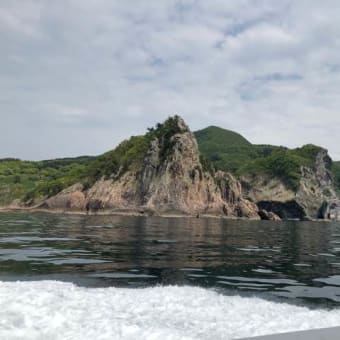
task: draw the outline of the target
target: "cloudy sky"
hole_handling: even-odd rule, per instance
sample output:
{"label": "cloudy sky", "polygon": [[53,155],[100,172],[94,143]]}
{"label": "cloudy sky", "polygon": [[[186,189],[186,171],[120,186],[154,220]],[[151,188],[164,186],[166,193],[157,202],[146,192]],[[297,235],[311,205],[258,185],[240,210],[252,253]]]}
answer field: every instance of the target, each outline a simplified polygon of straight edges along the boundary
{"label": "cloudy sky", "polygon": [[133,134],[143,133],[145,129],[173,114],[181,114],[194,131],[212,124],[240,132],[253,143],[268,143],[293,147],[312,142],[327,147],[333,158],[340,159],[340,0],[130,0],[0,0],[0,158],[10,156],[34,160],[88,154],[99,154],[114,147],[117,143]]}

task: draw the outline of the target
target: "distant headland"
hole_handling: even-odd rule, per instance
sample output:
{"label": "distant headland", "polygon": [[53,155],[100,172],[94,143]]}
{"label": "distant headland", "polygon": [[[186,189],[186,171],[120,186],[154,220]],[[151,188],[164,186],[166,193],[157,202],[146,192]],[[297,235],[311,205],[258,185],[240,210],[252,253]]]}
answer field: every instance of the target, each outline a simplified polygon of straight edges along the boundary
{"label": "distant headland", "polygon": [[294,149],[269,145],[254,145],[238,133],[213,126],[193,133],[181,117],[174,116],[150,129],[142,136],[133,136],[119,144],[115,149],[96,157],[87,156],[32,162],[9,158],[0,160],[0,204],[3,209],[43,210],[60,212],[109,213],[152,215],[221,216],[231,218],[241,218],[270,220],[291,219],[340,219],[340,162],[333,162],[324,148],[313,145],[306,145],[300,148]]}

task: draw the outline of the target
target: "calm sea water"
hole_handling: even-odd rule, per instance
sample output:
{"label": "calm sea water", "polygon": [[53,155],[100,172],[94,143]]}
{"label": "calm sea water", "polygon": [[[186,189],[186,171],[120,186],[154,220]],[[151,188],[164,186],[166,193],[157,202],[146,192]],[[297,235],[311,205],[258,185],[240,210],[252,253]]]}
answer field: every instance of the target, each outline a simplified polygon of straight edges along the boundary
{"label": "calm sea water", "polygon": [[334,307],[340,307],[340,223],[300,222],[292,221],[275,223],[268,221],[250,221],[210,219],[108,216],[91,216],[59,215],[36,213],[0,213],[0,281],[29,280],[50,280],[69,281],[85,287],[143,287],[159,285],[188,285],[213,288],[226,294],[248,294],[278,298],[304,304]]}

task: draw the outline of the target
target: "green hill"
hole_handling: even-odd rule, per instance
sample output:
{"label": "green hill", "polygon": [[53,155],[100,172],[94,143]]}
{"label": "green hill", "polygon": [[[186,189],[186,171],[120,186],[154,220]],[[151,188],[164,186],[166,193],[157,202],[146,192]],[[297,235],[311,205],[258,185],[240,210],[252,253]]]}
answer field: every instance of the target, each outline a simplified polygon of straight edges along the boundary
{"label": "green hill", "polygon": [[213,164],[216,169],[231,172],[238,176],[247,174],[252,175],[264,174],[282,179],[288,186],[295,190],[299,184],[301,165],[312,165],[316,155],[320,148],[313,145],[307,145],[301,148],[290,150],[282,146],[262,145],[256,145],[252,144],[239,134],[232,131],[214,127],[209,127],[195,133],[198,143],[200,151],[205,158]]}
{"label": "green hill", "polygon": [[254,145],[238,133],[228,130],[213,126],[208,127],[208,128],[195,132],[195,134],[201,154],[207,159],[218,169],[235,173],[239,171],[244,166],[255,159],[270,155],[274,150],[282,148],[269,145]]}
{"label": "green hill", "polygon": [[219,147],[228,145],[230,147],[250,146],[252,144],[248,140],[238,133],[218,127],[214,126],[210,126],[206,128],[198,131],[194,133],[198,141],[204,144],[205,148],[208,144],[210,147],[217,146]]}

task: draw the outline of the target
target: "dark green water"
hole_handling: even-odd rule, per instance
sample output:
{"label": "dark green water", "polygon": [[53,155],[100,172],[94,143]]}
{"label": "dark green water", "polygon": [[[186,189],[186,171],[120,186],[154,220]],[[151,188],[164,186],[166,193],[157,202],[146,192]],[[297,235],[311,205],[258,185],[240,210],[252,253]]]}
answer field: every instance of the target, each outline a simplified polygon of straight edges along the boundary
{"label": "dark green water", "polygon": [[176,284],[210,287],[235,293],[277,296],[286,298],[291,301],[311,302],[319,305],[340,306],[340,223],[300,222],[293,221],[276,223],[265,221],[242,221],[211,219],[126,217],[124,216],[80,216],[43,214],[9,213],[0,213],[0,280],[43,280],[48,279],[70,281],[82,286],[93,287],[117,286],[122,287],[133,287]]}

